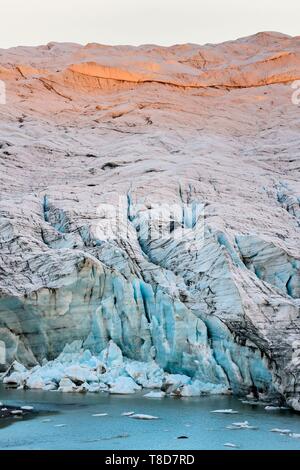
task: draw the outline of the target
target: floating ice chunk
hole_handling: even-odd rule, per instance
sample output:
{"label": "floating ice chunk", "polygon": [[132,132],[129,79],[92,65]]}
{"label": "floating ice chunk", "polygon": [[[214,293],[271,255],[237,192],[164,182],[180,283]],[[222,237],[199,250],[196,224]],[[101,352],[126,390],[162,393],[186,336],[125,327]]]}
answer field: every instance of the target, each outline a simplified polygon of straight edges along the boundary
{"label": "floating ice chunk", "polygon": [[183,397],[195,396],[199,396],[202,394],[224,394],[228,393],[228,387],[221,384],[205,383],[197,379],[191,382],[191,383],[184,385],[179,389],[171,394],[179,395]]}
{"label": "floating ice chunk", "polygon": [[165,381],[166,385],[175,385],[176,387],[186,385],[190,383],[191,383],[191,378],[185,375],[181,374],[166,374],[165,377]]}
{"label": "floating ice chunk", "polygon": [[140,384],[140,382],[147,380],[147,363],[144,363],[136,361],[128,361],[127,363],[126,361],[125,369],[129,376],[135,381]]}
{"label": "floating ice chunk", "polygon": [[156,416],[144,414],[133,414],[129,416],[130,418],[144,420],[151,420],[160,419]]}
{"label": "floating ice chunk", "polygon": [[128,377],[128,375],[125,370],[123,366],[116,366],[118,367],[108,368],[107,371],[99,376],[99,380],[103,383],[110,386],[115,383],[118,378],[122,376],[123,377]]}
{"label": "floating ice chunk", "polygon": [[161,391],[152,391],[144,395],[144,397],[149,398],[161,398],[165,397],[165,392]]}
{"label": "floating ice chunk", "polygon": [[[172,395],[175,396],[182,396],[182,392],[183,388],[184,387],[191,384],[191,378],[185,375],[181,374],[165,374],[165,378],[164,382],[165,388],[167,393]],[[194,396],[195,390],[193,389],[185,388],[183,393],[186,394],[183,396],[191,396],[191,392]]]}
{"label": "floating ice chunk", "polygon": [[42,420],[42,423],[47,423],[52,421],[52,419],[47,419],[49,418]]}
{"label": "floating ice chunk", "polygon": [[212,413],[216,413],[231,414],[236,414],[239,412],[232,409],[220,409],[218,410],[214,410],[210,412]]}
{"label": "floating ice chunk", "polygon": [[67,367],[65,370],[65,375],[73,381],[71,382],[82,384],[80,383],[89,382],[97,382],[98,378],[96,374],[87,367],[85,367],[78,365],[74,365]]}
{"label": "floating ice chunk", "polygon": [[54,427],[64,427],[67,425],[65,424],[58,424],[54,425]]}
{"label": "floating ice chunk", "polygon": [[22,415],[23,413],[23,411],[21,410],[13,410],[9,412],[13,415]]}
{"label": "floating ice chunk", "polygon": [[227,447],[236,448],[240,447],[236,444],[228,442],[229,443],[224,443],[223,445]]}
{"label": "floating ice chunk", "polygon": [[30,389],[43,389],[45,386],[45,381],[37,374],[39,373],[33,373],[33,374],[29,376],[26,380],[26,386]]}
{"label": "floating ice chunk", "polygon": [[231,430],[240,429],[250,429],[254,430],[258,429],[257,427],[250,425],[249,425],[248,421],[243,421],[245,422],[236,422],[231,424],[231,425],[225,427],[228,429],[233,429]]}
{"label": "floating ice chunk", "polygon": [[43,390],[48,391],[52,391],[57,389],[57,385],[55,383],[51,382],[50,383],[46,383],[44,387],[43,386]]}
{"label": "floating ice chunk", "polygon": [[290,436],[289,437],[296,439],[300,439],[300,433],[292,433],[288,435]]}
{"label": "floating ice chunk", "polygon": [[109,390],[109,388],[106,384],[102,383],[89,383],[85,382],[77,388],[77,392],[81,392],[82,393],[87,392],[92,393],[105,392]]}
{"label": "floating ice chunk", "polygon": [[108,413],[96,413],[98,414],[94,414],[91,416],[96,417],[101,417],[108,416]]}
{"label": "floating ice chunk", "polygon": [[270,430],[270,432],[274,432],[282,434],[288,434],[292,432],[291,430],[287,429],[274,428]]}
{"label": "floating ice chunk", "polygon": [[109,389],[108,385],[104,383],[100,382],[99,385],[99,391],[103,392],[107,392]]}
{"label": "floating ice chunk", "polygon": [[242,403],[245,404],[253,406],[265,406],[265,403],[257,401],[258,400],[241,400]]}
{"label": "floating ice chunk", "polygon": [[83,384],[78,387],[76,391],[79,392],[84,392],[97,393],[101,391],[105,391],[108,390],[108,387],[104,384],[95,383],[91,384],[84,382]]}
{"label": "floating ice chunk", "polygon": [[34,409],[34,407],[33,406],[25,405],[26,406],[22,406],[21,409],[21,410],[30,411]]}
{"label": "floating ice chunk", "polygon": [[279,406],[265,406],[265,407],[264,409],[268,411],[280,410],[282,408]]}
{"label": "floating ice chunk", "polygon": [[38,366],[31,370],[28,375],[30,374],[31,376],[40,377],[45,383],[46,384],[53,383],[57,384],[65,375],[65,368],[66,366],[56,360],[54,361],[50,361],[44,365],[42,366]]}
{"label": "floating ice chunk", "polygon": [[142,362],[126,360],[125,369],[128,375],[133,378],[133,380],[144,388],[161,388],[163,383],[164,376],[164,372],[154,361],[142,363]]}
{"label": "floating ice chunk", "polygon": [[135,412],[134,411],[130,411],[128,412],[124,412],[120,415],[125,416],[130,416],[135,414]]}
{"label": "floating ice chunk", "polygon": [[89,392],[89,388],[90,388],[88,383],[86,382],[83,383],[77,387],[76,388],[76,392],[81,393]]}
{"label": "floating ice chunk", "polygon": [[200,396],[201,394],[201,386],[195,381],[194,383],[190,384],[184,385],[179,392],[179,395],[183,397],[187,397]]}
{"label": "floating ice chunk", "polygon": [[67,393],[74,392],[75,392],[77,388],[76,385],[68,378],[66,377],[60,380],[58,391]]}
{"label": "floating ice chunk", "polygon": [[116,379],[116,380],[112,385],[109,391],[110,394],[132,394],[141,389],[141,387],[135,383],[133,379],[129,377],[125,377],[121,376]]}
{"label": "floating ice chunk", "polygon": [[249,422],[248,421],[244,421],[242,422],[235,422],[231,424],[234,426],[239,427],[248,428],[249,424]]}

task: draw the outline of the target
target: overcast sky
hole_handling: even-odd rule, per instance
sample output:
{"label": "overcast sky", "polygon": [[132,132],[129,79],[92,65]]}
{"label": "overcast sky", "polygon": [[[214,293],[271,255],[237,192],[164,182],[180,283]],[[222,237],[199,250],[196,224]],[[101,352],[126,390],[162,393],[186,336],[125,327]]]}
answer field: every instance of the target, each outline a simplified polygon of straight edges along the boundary
{"label": "overcast sky", "polygon": [[278,31],[293,35],[300,35],[300,0],[48,0],[1,0],[0,9],[0,48],[22,45],[34,45],[43,44],[53,41],[66,41],[83,43],[96,42],[107,44],[134,44],[153,43],[165,45],[190,42],[196,43],[219,42],[267,30]]}

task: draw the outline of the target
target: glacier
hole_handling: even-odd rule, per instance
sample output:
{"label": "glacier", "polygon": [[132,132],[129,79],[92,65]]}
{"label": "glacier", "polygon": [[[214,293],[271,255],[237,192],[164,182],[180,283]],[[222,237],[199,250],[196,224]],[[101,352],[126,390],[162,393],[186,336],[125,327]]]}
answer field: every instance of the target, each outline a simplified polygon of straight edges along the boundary
{"label": "glacier", "polygon": [[136,393],[144,389],[160,395],[196,396],[213,392],[268,399],[300,411],[300,262],[299,239],[300,190],[299,157],[299,109],[291,103],[290,83],[300,77],[299,39],[275,33],[263,33],[219,45],[140,46],[136,48],[51,43],[47,46],[0,50],[0,79],[7,82],[10,98],[0,110],[0,373],[7,386],[70,392]]}

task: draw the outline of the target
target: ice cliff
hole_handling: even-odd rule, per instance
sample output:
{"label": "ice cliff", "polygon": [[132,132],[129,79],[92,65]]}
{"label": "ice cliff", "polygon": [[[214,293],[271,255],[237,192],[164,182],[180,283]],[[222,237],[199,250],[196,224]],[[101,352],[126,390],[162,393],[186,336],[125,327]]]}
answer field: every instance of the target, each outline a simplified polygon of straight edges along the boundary
{"label": "ice cliff", "polygon": [[[0,362],[2,372],[18,361],[3,380],[31,388],[46,387],[69,391],[75,387],[90,391],[109,389],[111,393],[148,387],[166,390],[174,375],[176,394],[231,393],[275,396],[300,411],[300,262],[299,239],[300,222],[299,107],[292,103],[292,81],[300,78],[300,39],[275,33],[261,34],[218,45],[197,45],[121,47],[51,43],[45,46],[0,50],[0,77],[7,85],[7,105],[0,105]],[[120,362],[113,367],[103,358],[108,347],[118,348]],[[118,226],[108,208],[121,206]],[[165,207],[158,224],[154,211],[156,206]]]}

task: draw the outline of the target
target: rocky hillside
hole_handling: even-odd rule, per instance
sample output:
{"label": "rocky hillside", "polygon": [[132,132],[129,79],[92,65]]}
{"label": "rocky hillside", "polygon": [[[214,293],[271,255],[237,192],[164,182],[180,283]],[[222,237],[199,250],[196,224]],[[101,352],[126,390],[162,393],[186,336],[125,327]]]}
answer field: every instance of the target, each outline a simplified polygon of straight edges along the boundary
{"label": "rocky hillside", "polygon": [[[186,44],[169,47],[146,45],[140,47],[66,44],[51,43],[40,47],[19,47],[0,51],[0,79],[6,83],[7,104],[0,105],[0,363],[3,371],[16,359],[28,367],[57,357],[67,344],[79,339],[94,355],[104,349],[111,340],[119,346],[126,357],[141,361],[155,360],[166,372],[186,374],[212,387],[224,387],[238,394],[278,394],[296,409],[300,410],[300,332],[299,309],[300,287],[300,107],[292,103],[292,82],[300,78],[300,39],[277,33],[260,33],[253,36],[217,45]],[[120,206],[117,225],[114,215],[106,209]],[[163,205],[164,209],[158,221],[155,210]]]}

